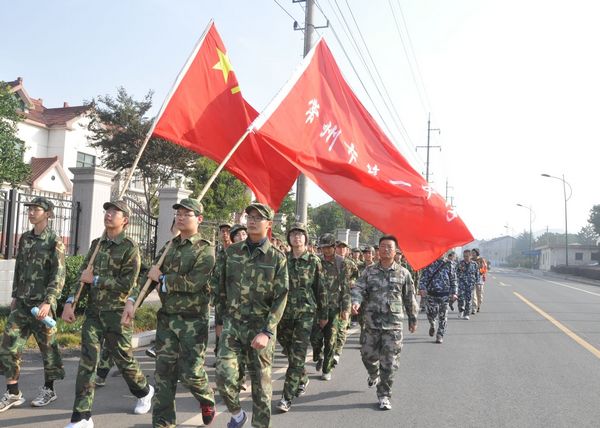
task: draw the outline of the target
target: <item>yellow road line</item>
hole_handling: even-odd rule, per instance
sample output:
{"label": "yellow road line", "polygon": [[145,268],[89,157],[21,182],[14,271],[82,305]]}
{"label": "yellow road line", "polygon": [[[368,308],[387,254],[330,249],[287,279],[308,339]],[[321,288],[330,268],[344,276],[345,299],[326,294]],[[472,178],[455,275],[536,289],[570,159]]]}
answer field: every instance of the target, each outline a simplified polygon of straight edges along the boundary
{"label": "yellow road line", "polygon": [[518,293],[517,292],[513,292],[516,296],[533,309],[553,324],[564,333],[584,348],[590,352],[595,356],[600,359],[600,350],[599,350],[576,334],[554,318]]}

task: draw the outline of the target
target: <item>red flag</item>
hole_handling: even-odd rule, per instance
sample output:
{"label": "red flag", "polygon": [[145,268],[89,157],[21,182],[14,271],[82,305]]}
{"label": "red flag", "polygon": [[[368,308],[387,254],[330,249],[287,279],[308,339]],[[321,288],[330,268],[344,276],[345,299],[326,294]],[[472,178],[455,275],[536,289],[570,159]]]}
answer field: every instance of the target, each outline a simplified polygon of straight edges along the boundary
{"label": "red flag", "polygon": [[417,269],[429,264],[450,248],[471,242],[473,237],[453,208],[448,206],[443,198],[431,188],[421,175],[415,171],[381,130],[345,81],[326,43],[322,39],[305,58],[302,67],[267,109],[253,124],[254,131],[324,190],[336,201],[359,217],[386,233],[395,235],[410,264]]}
{"label": "red flag", "polygon": [[[212,20],[207,29],[180,74],[171,93],[160,112],[154,129],[153,134],[206,156],[218,162],[222,161],[258,114],[243,98],[234,72],[225,48]],[[298,170],[267,144],[257,144],[257,136],[249,135],[224,167],[251,188],[258,201],[265,203],[277,209],[298,175]]]}

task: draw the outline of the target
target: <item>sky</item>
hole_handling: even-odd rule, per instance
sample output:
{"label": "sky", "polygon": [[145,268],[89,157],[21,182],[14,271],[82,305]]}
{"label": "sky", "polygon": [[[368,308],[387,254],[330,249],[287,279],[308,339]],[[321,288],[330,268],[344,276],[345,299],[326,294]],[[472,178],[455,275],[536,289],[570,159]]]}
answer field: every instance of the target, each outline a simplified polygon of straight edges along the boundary
{"label": "sky", "polygon": [[[506,0],[501,2],[488,0],[318,0],[314,24],[331,26],[317,30],[325,38],[351,87],[415,169],[425,175],[425,150],[415,147],[427,144],[427,119],[431,117],[431,145],[442,147],[430,150],[430,179],[440,194],[449,196],[476,239],[489,239],[507,234],[515,236],[529,228],[529,210],[516,204],[530,206],[534,214],[533,230],[564,232],[563,181],[540,176],[545,173],[566,179],[573,191],[568,203],[569,232],[576,233],[586,224],[592,206],[600,203],[598,188],[600,154],[595,123],[600,116],[600,58],[598,54],[600,3],[594,0]],[[283,86],[303,57],[303,32],[293,30],[294,19],[304,27],[303,5],[287,0],[203,0],[107,0],[92,2],[69,0],[11,2],[0,0],[10,15],[0,27],[3,53],[0,62],[0,80],[10,81],[22,76],[28,95],[43,99],[46,107],[61,107],[64,101],[74,106],[100,95],[115,94],[119,85],[139,99],[153,89],[155,114],[211,17],[216,23],[246,99],[260,112]],[[309,201],[314,207],[331,199],[313,185],[309,189]],[[353,41],[361,46],[362,59],[375,64],[367,71]]]}

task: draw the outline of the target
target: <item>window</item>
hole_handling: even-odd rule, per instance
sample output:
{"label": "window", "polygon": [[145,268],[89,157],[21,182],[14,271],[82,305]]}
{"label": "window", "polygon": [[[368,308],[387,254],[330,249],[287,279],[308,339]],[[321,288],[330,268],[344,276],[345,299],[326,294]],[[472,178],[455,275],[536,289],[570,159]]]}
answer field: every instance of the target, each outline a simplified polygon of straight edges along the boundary
{"label": "window", "polygon": [[578,261],[582,261],[583,259],[583,253],[579,252],[576,252],[575,255],[575,260]]}
{"label": "window", "polygon": [[76,167],[94,167],[96,164],[96,156],[80,152],[77,153],[77,158]]}

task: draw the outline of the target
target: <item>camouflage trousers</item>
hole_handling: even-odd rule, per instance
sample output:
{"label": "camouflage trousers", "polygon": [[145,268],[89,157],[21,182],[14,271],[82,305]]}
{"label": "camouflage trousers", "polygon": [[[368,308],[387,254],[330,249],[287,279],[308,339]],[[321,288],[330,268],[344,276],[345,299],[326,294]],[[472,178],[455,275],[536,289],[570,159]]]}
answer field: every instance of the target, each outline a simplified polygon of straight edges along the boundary
{"label": "camouflage trousers", "polygon": [[466,284],[459,284],[458,304],[458,308],[459,312],[463,312],[467,315],[470,314],[471,310],[472,295],[474,290],[474,286]]}
{"label": "camouflage trousers", "polygon": [[386,396],[391,398],[394,375],[399,366],[399,358],[402,348],[403,333],[401,329],[392,330],[372,329],[364,327],[360,335],[361,353],[362,361],[371,379],[380,378],[377,388],[377,396],[380,398]]}
{"label": "camouflage trousers", "polygon": [[484,283],[480,283],[475,285],[475,289],[473,294],[472,303],[472,310],[474,311],[478,311],[481,307],[483,301],[484,289]]}
{"label": "camouflage trousers", "polygon": [[208,318],[190,317],[173,314],[165,314],[159,311],[157,319],[157,327],[155,347],[156,352],[155,393],[152,403],[153,407],[152,415],[153,427],[176,427],[176,411],[175,398],[178,379],[189,389],[196,400],[202,404],[215,404],[214,393],[209,384],[208,376],[204,368],[204,363],[208,340]]}
{"label": "camouflage trousers", "polygon": [[252,340],[264,328],[264,319],[256,319],[234,320],[225,318],[219,345],[216,372],[216,382],[220,393],[230,413],[238,413],[241,408],[239,397],[239,360],[245,361],[251,378],[253,407],[252,420],[252,427],[271,427],[271,402],[272,394],[271,371],[275,342],[275,338],[271,338],[265,348],[258,350],[251,347]]}
{"label": "camouflage trousers", "polygon": [[449,296],[437,297],[429,295],[426,301],[426,308],[427,316],[430,326],[435,327],[435,323],[437,319],[438,322],[437,335],[444,337],[447,324],[447,317],[449,305]]}
{"label": "camouflage trousers", "polygon": [[282,318],[278,326],[277,338],[282,347],[287,351],[288,367],[286,374],[283,391],[283,397],[287,400],[291,400],[297,395],[298,385],[308,383],[308,378],[305,367],[307,349],[310,343],[310,337],[315,315],[311,313],[305,313],[296,318]]}
{"label": "camouflage trousers", "polygon": [[[19,298],[15,310],[11,311],[7,320],[2,340],[0,344],[0,373],[4,374],[6,380],[19,380],[21,365],[21,355],[29,336],[33,335],[42,355],[45,381],[64,379],[65,373],[56,338],[56,328],[50,329],[42,322],[36,319],[30,312],[33,305],[29,305]],[[53,309],[50,315],[55,319],[55,313]]]}
{"label": "camouflage trousers", "polygon": [[81,355],[77,374],[73,412],[86,412],[91,411],[95,393],[95,378],[101,350],[101,342],[121,373],[131,393],[139,399],[148,393],[148,383],[145,376],[141,370],[138,361],[134,358],[132,344],[133,327],[126,327],[121,324],[121,313],[116,311],[92,312],[88,310],[86,314],[86,318],[82,326],[81,343]]}
{"label": "camouflage trousers", "polygon": [[104,340],[101,345],[101,349],[100,358],[97,369],[97,376],[101,377],[106,378],[106,377],[110,371],[110,369],[114,366],[114,362],[111,356],[110,351],[106,346]]}
{"label": "camouflage trousers", "polygon": [[335,355],[341,355],[342,351],[347,339],[347,333],[349,324],[349,320],[344,320],[340,317],[338,317],[337,325],[336,329],[337,331],[336,340],[333,351]]}
{"label": "camouflage trousers", "polygon": [[329,309],[328,316],[328,323],[322,330],[320,327],[317,319],[315,319],[312,330],[310,339],[313,350],[313,360],[316,361],[322,358],[323,360],[323,373],[328,373],[332,370],[334,363],[333,357],[338,333],[340,313],[339,308]]}

